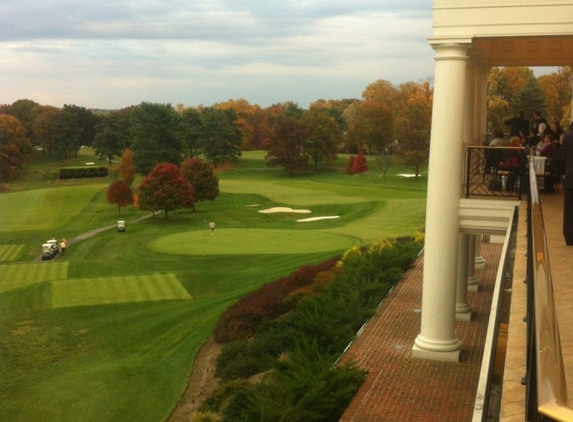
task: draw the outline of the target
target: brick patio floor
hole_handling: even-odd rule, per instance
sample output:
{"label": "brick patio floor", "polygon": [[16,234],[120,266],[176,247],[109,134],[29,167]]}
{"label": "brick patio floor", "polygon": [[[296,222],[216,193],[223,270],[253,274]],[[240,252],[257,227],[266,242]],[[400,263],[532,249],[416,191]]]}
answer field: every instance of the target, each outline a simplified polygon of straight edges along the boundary
{"label": "brick patio floor", "polygon": [[[486,261],[485,269],[476,269],[476,275],[480,280],[478,292],[468,292],[468,299],[473,311],[472,322],[456,322],[456,334],[462,345],[459,363],[415,359],[410,356],[413,343],[420,330],[423,256],[419,257],[415,264],[382,304],[375,315],[347,351],[342,360],[353,359],[360,367],[368,371],[367,378],[339,422],[470,422],[472,417],[494,284],[502,245],[497,243],[482,243],[481,253]],[[502,422],[523,421],[524,389],[520,382],[525,373],[525,325],[522,320],[525,315],[525,254],[526,250],[525,225],[526,208],[524,202],[521,208],[510,320],[507,357],[505,369],[502,408]],[[556,293],[556,303],[561,332],[564,359],[568,381],[573,379],[573,337],[566,328],[573,326],[573,260],[573,248],[565,246],[560,232],[561,222],[562,192],[558,190],[555,194],[542,195],[542,204]]]}
{"label": "brick patio floor", "polygon": [[422,422],[471,421],[478,382],[493,290],[502,244],[483,243],[481,252],[488,265],[483,269],[475,271],[480,283],[479,292],[468,292],[468,301],[473,309],[472,322],[456,322],[456,334],[462,345],[459,362],[442,362],[411,358],[411,347],[420,330],[421,313],[423,256],[419,257],[414,266],[406,274],[404,278],[383,303],[376,314],[347,352],[344,359],[353,359],[362,368],[368,371],[367,378],[342,417],[340,422],[376,422],[383,421],[402,422],[417,421]]}

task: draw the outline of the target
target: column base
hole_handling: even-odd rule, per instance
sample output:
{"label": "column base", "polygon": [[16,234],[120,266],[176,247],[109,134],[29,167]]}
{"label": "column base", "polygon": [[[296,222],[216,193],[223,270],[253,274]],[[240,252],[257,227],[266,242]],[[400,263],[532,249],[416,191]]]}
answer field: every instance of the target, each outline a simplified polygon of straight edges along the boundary
{"label": "column base", "polygon": [[479,282],[480,280],[476,277],[472,277],[468,278],[468,284],[467,288],[468,292],[477,292],[479,289]]}
{"label": "column base", "polygon": [[455,362],[459,362],[460,350],[448,351],[432,351],[420,348],[414,344],[411,355],[414,358],[431,360],[442,361]]}
{"label": "column base", "polygon": [[477,256],[475,259],[474,269],[484,269],[486,264],[486,263],[485,259],[481,256]]}
{"label": "column base", "polygon": [[472,320],[472,311],[470,310],[471,311],[458,312],[456,311],[455,317],[455,321],[462,322],[468,322]]}
{"label": "column base", "polygon": [[461,343],[454,335],[453,339],[446,341],[429,340],[420,333],[413,344],[411,357],[417,358],[444,361],[459,361],[459,358]]}

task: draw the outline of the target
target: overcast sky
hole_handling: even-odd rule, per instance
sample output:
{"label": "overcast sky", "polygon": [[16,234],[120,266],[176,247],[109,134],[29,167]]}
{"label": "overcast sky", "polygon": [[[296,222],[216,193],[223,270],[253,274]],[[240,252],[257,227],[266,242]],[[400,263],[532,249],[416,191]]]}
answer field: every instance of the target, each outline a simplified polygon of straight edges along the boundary
{"label": "overcast sky", "polygon": [[426,41],[431,36],[432,0],[106,0],[0,0],[0,104],[9,104],[18,99],[27,98],[46,105],[74,104],[90,108],[120,108],[146,101],[196,106],[243,98],[264,107],[291,99],[303,107],[318,99],[359,98],[367,85],[383,78],[397,85],[407,81],[421,81],[432,77],[434,69],[433,51]]}

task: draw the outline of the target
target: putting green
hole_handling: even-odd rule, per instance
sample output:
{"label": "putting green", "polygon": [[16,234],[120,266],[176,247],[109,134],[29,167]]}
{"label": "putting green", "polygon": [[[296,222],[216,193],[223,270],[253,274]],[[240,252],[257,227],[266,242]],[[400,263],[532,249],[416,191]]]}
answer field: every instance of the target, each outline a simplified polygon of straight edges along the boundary
{"label": "putting green", "polygon": [[0,261],[12,261],[16,260],[18,256],[24,248],[24,245],[0,245]]}
{"label": "putting green", "polygon": [[147,244],[148,248],[156,252],[180,255],[206,255],[229,254],[274,254],[278,253],[285,254],[289,253],[298,254],[345,250],[354,245],[358,240],[350,236],[336,234],[323,231],[309,230],[276,230],[254,229],[217,229],[213,235],[208,230],[200,231],[192,231],[165,236],[154,240]]}
{"label": "putting green", "polygon": [[5,265],[0,265],[0,272],[2,276],[0,278],[0,293],[12,290],[32,284],[47,281],[67,278],[68,270],[68,263],[46,262],[40,263],[13,264]]}
{"label": "putting green", "polygon": [[186,299],[192,299],[187,291],[180,283],[174,274],[152,274],[141,276],[94,278],[90,279],[80,279],[60,280],[52,282],[52,308],[109,304],[167,300]]}

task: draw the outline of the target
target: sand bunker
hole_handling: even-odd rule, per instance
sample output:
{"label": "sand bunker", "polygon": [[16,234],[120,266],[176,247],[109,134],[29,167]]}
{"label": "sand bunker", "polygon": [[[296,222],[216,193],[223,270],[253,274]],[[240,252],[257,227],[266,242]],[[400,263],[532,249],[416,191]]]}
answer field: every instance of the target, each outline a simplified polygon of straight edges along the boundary
{"label": "sand bunker", "polygon": [[340,217],[338,216],[322,216],[320,217],[315,217],[303,219],[295,220],[298,222],[307,222],[320,220],[327,219],[336,219]]}
{"label": "sand bunker", "polygon": [[294,209],[287,207],[276,207],[268,209],[258,211],[261,213],[276,213],[280,212],[299,213],[311,213],[311,211],[310,210],[300,209]]}

